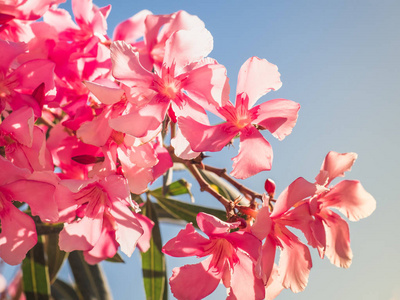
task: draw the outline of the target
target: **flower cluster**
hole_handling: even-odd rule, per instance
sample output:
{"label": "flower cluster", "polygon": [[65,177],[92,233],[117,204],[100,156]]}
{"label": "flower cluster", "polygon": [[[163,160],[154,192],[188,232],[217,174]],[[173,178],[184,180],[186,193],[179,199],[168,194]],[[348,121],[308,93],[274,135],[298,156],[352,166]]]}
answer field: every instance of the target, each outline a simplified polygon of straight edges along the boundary
{"label": "flower cluster", "polygon": [[[119,249],[130,257],[137,246],[143,253],[149,249],[153,222],[141,213],[140,205],[133,200],[130,194],[142,194],[148,190],[148,186],[179,162],[185,163],[199,181],[198,165],[202,166],[202,152],[219,152],[238,136],[240,140],[239,154],[233,159],[231,176],[242,180],[272,168],[273,149],[260,131],[267,130],[280,141],[290,134],[296,123],[300,104],[286,99],[275,99],[256,104],[262,96],[281,87],[280,75],[276,66],[264,59],[250,57],[239,70],[235,104],[229,100],[230,87],[225,67],[209,56],[213,46],[213,37],[200,19],[183,11],[165,15],[155,15],[148,11],[142,11],[117,25],[111,39],[107,34],[107,19],[111,6],[98,8],[89,0],[71,0],[75,23],[68,11],[57,7],[62,0],[0,2],[0,151],[0,218],[1,222],[0,256],[7,264],[18,265],[37,241],[36,222],[65,224],[59,236],[59,249],[69,252],[81,249],[87,262],[93,264],[114,256]],[[228,218],[224,221],[205,213],[197,214],[197,225],[209,238],[198,234],[191,223],[162,248],[167,255],[208,257],[201,263],[174,269],[170,282],[172,292],[179,299],[200,299],[210,294],[221,281],[229,290],[228,299],[257,299],[272,298],[286,287],[297,293],[305,288],[312,263],[309,250],[288,227],[300,229],[311,246],[337,266],[348,267],[352,259],[347,222],[329,208],[336,208],[354,222],[369,215],[375,208],[375,200],[364,190],[359,182],[346,180],[332,187],[331,181],[350,169],[356,158],[354,153],[341,154],[329,152],[314,183],[298,178],[275,200],[274,185],[270,180],[266,184],[267,193],[259,197],[263,204],[257,204],[254,194],[248,205],[226,199],[211,188],[210,192],[225,206]],[[223,119],[216,125],[210,125],[209,113]],[[281,252],[278,265],[274,264],[277,247]]]}

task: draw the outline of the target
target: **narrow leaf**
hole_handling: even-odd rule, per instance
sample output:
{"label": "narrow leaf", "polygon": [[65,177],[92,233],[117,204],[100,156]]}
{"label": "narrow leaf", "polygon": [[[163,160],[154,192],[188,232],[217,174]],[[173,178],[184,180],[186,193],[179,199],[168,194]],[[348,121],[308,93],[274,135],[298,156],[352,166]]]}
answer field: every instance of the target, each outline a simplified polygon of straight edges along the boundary
{"label": "narrow leaf", "polygon": [[152,194],[157,200],[161,207],[163,208],[172,215],[177,218],[183,220],[187,222],[191,222],[197,227],[196,217],[198,213],[203,212],[216,216],[222,220],[226,220],[226,212],[221,210],[206,207],[192,204],[169,198],[161,196],[157,194]]}
{"label": "narrow leaf", "polygon": [[77,288],[83,299],[88,300],[108,300],[113,299],[111,295],[106,278],[99,264],[93,265],[89,265],[84,259],[83,255],[81,251],[74,251],[69,254],[68,259],[77,287]]}
{"label": "narrow leaf", "polygon": [[159,194],[163,196],[174,196],[186,194],[189,194],[192,202],[194,202],[194,199],[190,189],[191,188],[191,184],[186,181],[187,180],[181,179],[180,180],[173,182],[170,184],[161,188],[158,188],[152,191],[150,191],[154,194]]}
{"label": "narrow leaf", "polygon": [[63,251],[59,249],[58,243],[59,239],[59,234],[50,234],[46,236],[46,240],[44,244],[45,246],[45,251],[47,256],[49,269],[49,274],[50,282],[52,285],[55,281],[57,277],[57,275],[63,264],[65,260],[68,256],[68,253]]}
{"label": "narrow leaf", "polygon": [[37,244],[30,250],[28,252],[25,258],[22,263],[23,280],[23,290],[25,294],[27,300],[33,299],[34,300],[41,300],[50,299],[50,283],[49,272],[44,249],[44,244],[43,244],[45,237],[39,235]]}
{"label": "narrow leaf", "polygon": [[77,293],[72,286],[63,281],[57,278],[51,286],[51,294],[53,298],[53,299],[62,300],[80,300],[80,299]]}
{"label": "narrow leaf", "polygon": [[143,214],[149,218],[154,222],[154,226],[152,230],[152,236],[150,242],[150,247],[148,251],[144,253],[141,253],[142,261],[143,278],[146,295],[146,300],[160,300],[167,299],[164,292],[166,288],[166,267],[164,254],[161,251],[162,247],[162,243],[158,218],[153,203],[149,200],[147,200],[143,208]]}
{"label": "narrow leaf", "polygon": [[125,263],[125,262],[122,258],[117,252],[112,258],[107,258],[106,261],[116,263]]}
{"label": "narrow leaf", "polygon": [[241,196],[240,195],[239,191],[230,184],[215,174],[211,172],[204,170],[199,170],[204,179],[221,195],[226,198],[230,200],[234,200]]}

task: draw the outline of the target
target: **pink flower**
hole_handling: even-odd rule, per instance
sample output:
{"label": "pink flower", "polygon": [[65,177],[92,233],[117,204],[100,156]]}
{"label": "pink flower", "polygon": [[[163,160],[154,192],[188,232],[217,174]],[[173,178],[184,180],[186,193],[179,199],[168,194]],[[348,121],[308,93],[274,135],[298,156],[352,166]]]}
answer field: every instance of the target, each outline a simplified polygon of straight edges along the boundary
{"label": "pink flower", "polygon": [[109,121],[110,126],[115,130],[140,138],[147,135],[148,131],[156,130],[164,119],[170,105],[176,115],[189,114],[205,114],[202,103],[211,103],[218,106],[226,102],[228,90],[225,68],[213,60],[204,58],[211,51],[213,42],[211,34],[204,28],[198,28],[191,30],[178,30],[168,39],[165,45],[165,54],[161,70],[155,70],[155,73],[151,73],[140,64],[139,55],[132,46],[120,41],[111,44],[111,58],[113,65],[112,71],[114,77],[128,87],[127,97],[130,103],[123,114]]}
{"label": "pink flower", "polygon": [[262,171],[271,169],[272,159],[272,149],[269,142],[265,140],[259,131],[261,129],[267,129],[277,138],[281,140],[292,131],[297,119],[297,115],[300,105],[290,100],[282,99],[271,100],[251,108],[259,98],[270,91],[279,89],[281,85],[280,76],[276,66],[263,59],[252,57],[245,62],[239,71],[236,102],[235,106],[229,101],[215,112],[227,121],[219,125],[213,126],[199,122],[190,116],[178,117],[178,123],[182,133],[188,141],[192,150],[197,152],[210,151],[214,152],[221,151],[223,147],[230,143],[235,136],[240,135],[240,147],[239,154],[233,158],[234,163],[231,175],[240,179],[245,179]]}
{"label": "pink flower", "polygon": [[[308,247],[301,242],[296,235],[289,231],[286,227],[292,225],[293,220],[298,208],[290,209],[305,198],[315,193],[316,189],[314,185],[302,178],[298,178],[285,189],[279,196],[277,200],[272,213],[269,212],[268,201],[268,197],[264,197],[263,207],[257,213],[255,222],[251,228],[251,232],[261,240],[265,239],[258,264],[260,272],[259,276],[262,278],[265,284],[271,285],[271,276],[273,272],[275,255],[277,246],[281,249],[279,264],[277,268],[278,276],[274,276],[275,291],[280,285],[284,288],[289,288],[294,292],[300,292],[306,287],[310,270],[312,266],[311,256]],[[301,215],[304,219],[303,227],[308,225],[305,223],[311,219],[310,214],[305,213]]]}
{"label": "pink flower", "polygon": [[[0,52],[5,54],[0,59],[0,112],[8,105],[13,109],[18,109],[25,106],[31,107],[34,111],[36,116],[41,116],[41,110],[40,105],[33,95],[38,86],[44,83],[43,93],[53,93],[54,84],[53,73],[55,67],[54,63],[48,60],[36,59],[27,61],[20,65],[15,61],[17,57],[24,53],[27,49],[26,43],[17,43],[0,40]],[[19,67],[12,69],[10,68],[15,65]]]}
{"label": "pink flower", "polygon": [[14,0],[10,1],[1,1],[0,6],[0,12],[12,15],[19,19],[24,20],[34,20],[38,19],[48,10],[51,5],[61,3],[66,1],[64,0]]}
{"label": "pink flower", "polygon": [[351,221],[357,221],[370,215],[376,209],[376,201],[362,186],[360,182],[355,180],[344,180],[333,186],[329,186],[333,179],[344,176],[344,172],[349,171],[357,158],[357,153],[339,153],[332,151],[327,154],[316,179],[317,192],[307,203],[310,211],[314,218],[310,225],[309,230],[304,232],[310,245],[317,248],[321,257],[327,256],[332,263],[337,266],[346,268],[350,266],[353,255],[350,246],[350,238],[348,223],[328,208],[336,208]]}
{"label": "pink flower", "polygon": [[0,125],[0,145],[5,147],[5,154],[8,159],[13,162],[16,166],[29,169],[31,171],[42,171],[47,170],[51,171],[54,169],[50,152],[46,147],[46,140],[44,132],[38,127],[34,125],[34,114],[32,109],[28,107],[23,107],[12,112]]}
{"label": "pink flower", "polygon": [[230,230],[237,228],[241,222],[227,223],[222,221],[211,215],[203,213],[199,213],[197,217],[197,221],[199,228],[210,238],[208,239],[197,233],[191,223],[187,224],[186,228],[180,231],[177,236],[166,243],[162,250],[164,253],[176,257],[185,257],[195,255],[199,257],[210,256],[199,264],[191,265],[173,269],[173,274],[170,280],[170,284],[172,292],[177,299],[201,299],[212,293],[216,288],[221,280],[230,291],[227,299],[264,299],[264,287],[262,281],[254,276],[254,263],[257,259],[259,254],[260,242],[257,238],[248,232],[240,231],[230,232]]}
{"label": "pink flower", "polygon": [[0,156],[0,186],[0,217],[2,230],[0,234],[0,257],[7,263],[13,265],[19,264],[24,258],[26,254],[37,242],[37,237],[35,224],[31,217],[24,213],[14,206],[13,201],[25,202],[30,206],[32,215],[37,215],[44,221],[57,221],[58,217],[57,205],[55,201],[54,194],[56,187],[52,184],[41,180],[39,176],[35,173],[31,174],[27,169],[18,168],[9,161]]}
{"label": "pink flower", "polygon": [[141,223],[136,217],[134,213],[130,208],[137,212],[139,210],[138,205],[131,200],[129,190],[126,181],[122,176],[114,175],[110,175],[104,178],[95,178],[83,181],[77,180],[65,180],[61,183],[66,186],[74,193],[75,205],[79,214],[80,219],[69,224],[65,224],[64,228],[61,232],[59,246],[63,251],[83,250],[86,258],[89,263],[96,263],[106,258],[114,256],[118,248],[118,244],[126,255],[131,256],[139,239],[144,233]]}

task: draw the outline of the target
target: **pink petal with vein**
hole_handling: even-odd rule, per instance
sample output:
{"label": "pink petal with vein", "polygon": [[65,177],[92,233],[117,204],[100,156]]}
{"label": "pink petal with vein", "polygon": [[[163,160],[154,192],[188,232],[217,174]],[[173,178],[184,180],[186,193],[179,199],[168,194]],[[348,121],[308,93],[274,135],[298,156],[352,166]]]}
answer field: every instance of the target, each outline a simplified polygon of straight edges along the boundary
{"label": "pink petal with vein", "polygon": [[360,182],[355,180],[344,180],[336,185],[326,194],[318,201],[321,201],[323,207],[333,207],[338,209],[342,213],[351,221],[358,221],[358,220],[369,216],[376,208],[376,202],[372,195],[367,192],[362,186]]}
{"label": "pink petal with vein", "polygon": [[204,28],[195,28],[190,30],[180,30],[174,33],[166,42],[165,49],[164,64],[168,67],[175,66],[176,74],[177,75],[183,67],[193,62],[198,61],[207,56],[212,51],[213,45],[213,38],[210,32]]}
{"label": "pink petal with vein", "polygon": [[123,94],[124,94],[124,90],[120,88],[117,86],[114,87],[108,86],[103,85],[96,82],[91,82],[85,81],[84,83],[93,94],[94,95],[95,95],[98,100],[107,105],[111,105],[116,103],[120,101]]}
{"label": "pink petal with vein", "polygon": [[214,126],[210,126],[202,124],[196,121],[190,117],[178,117],[178,123],[179,127],[183,135],[188,141],[193,151],[200,152],[206,151],[210,151],[214,152],[222,150],[236,135],[239,131],[236,127],[230,124],[226,123],[221,124]]}
{"label": "pink petal with vein", "polygon": [[225,105],[228,100],[229,102],[229,85],[228,80],[226,73],[226,68],[222,65],[215,63],[211,64],[207,64],[199,68],[192,70],[188,75],[187,79],[182,86],[183,89],[187,91],[190,97],[195,97],[199,103],[205,100],[212,105],[221,106]]}
{"label": "pink petal with vein", "polygon": [[39,181],[29,180],[19,180],[2,186],[2,188],[7,190],[12,196],[14,200],[21,202],[25,202],[29,205],[31,209],[32,215],[38,215],[42,221],[50,221],[54,222],[58,220],[58,210],[54,195],[55,190],[55,186],[49,183]]}
{"label": "pink petal with vein", "polygon": [[254,271],[254,265],[251,259],[244,254],[239,251],[237,253],[239,260],[239,262],[235,265],[231,280],[230,292],[226,300],[235,300],[256,299],[260,300],[264,299],[265,295],[265,290],[264,286],[263,281],[255,276]]}
{"label": "pink petal with vein", "polygon": [[117,131],[119,131],[140,138],[146,136],[149,130],[154,130],[158,128],[160,124],[163,120],[166,112],[168,108],[168,102],[164,102],[158,103],[157,101],[153,101],[142,108],[134,110],[128,114],[120,116],[116,118],[108,120],[110,127]]}
{"label": "pink petal with vein", "polygon": [[109,125],[109,120],[110,110],[104,110],[100,115],[96,116],[93,120],[83,123],[77,131],[76,133],[77,137],[83,141],[84,143],[100,147],[104,146],[108,140],[112,132],[112,128]]}
{"label": "pink petal with vein", "polygon": [[261,240],[262,240],[267,237],[269,233],[271,230],[272,222],[271,220],[268,206],[263,206],[258,212],[256,219],[254,223],[251,227],[251,233]]}
{"label": "pink petal with vein", "polygon": [[177,236],[167,242],[162,248],[162,252],[168,255],[175,257],[202,256],[203,257],[206,246],[210,244],[210,241],[195,231],[194,226],[190,223],[188,223],[185,228],[179,232]]}
{"label": "pink petal with vein", "polygon": [[139,57],[139,53],[134,50],[132,46],[129,45],[122,41],[112,42],[110,49],[111,53],[112,67],[112,72],[114,77],[118,80],[130,86],[138,85],[147,87],[150,86],[153,80],[153,75],[148,71],[140,64]]}
{"label": "pink petal with vein", "polygon": [[137,243],[139,239],[143,234],[143,230],[139,222],[136,218],[131,210],[125,205],[121,202],[115,201],[111,210],[111,214],[115,219],[117,226],[115,233],[115,237],[121,248],[121,251],[130,257],[135,249]]}
{"label": "pink petal with vein", "polygon": [[248,108],[252,107],[260,97],[272,90],[277,90],[282,86],[282,82],[280,80],[280,74],[276,65],[270,63],[266,60],[255,57],[251,57],[243,64],[239,72],[238,79],[237,88],[236,93],[237,95],[243,92],[247,94],[249,98],[249,104]]}
{"label": "pink petal with vein", "polygon": [[323,215],[324,226],[326,231],[326,249],[325,253],[331,262],[333,264],[339,267],[348,268],[351,264],[353,255],[350,246],[350,239],[349,228],[347,222],[338,215],[328,209],[325,209],[322,211]]}
{"label": "pink petal with vein", "polygon": [[231,229],[237,228],[240,224],[240,222],[239,221],[230,223],[222,221],[214,216],[209,214],[203,213],[202,212],[197,215],[196,220],[200,229],[206,234],[211,237],[212,236],[216,234],[226,233]]}
{"label": "pink petal with vein", "polygon": [[263,103],[258,106],[254,107],[252,110],[258,109],[258,116],[253,122],[254,124],[258,124],[271,132],[273,136],[279,139],[279,140],[283,140],[286,136],[290,134],[297,121],[298,116],[298,112],[300,108],[299,104],[293,101],[284,99],[275,99]]}
{"label": "pink petal with vein", "polygon": [[211,256],[205,260],[197,264],[184,266],[179,268],[174,268],[172,276],[169,281],[173,295],[178,299],[197,300],[202,299],[212,293],[217,287],[222,277],[222,273],[215,273],[208,269],[211,260]]}
{"label": "pink petal with vein", "polygon": [[118,244],[115,240],[115,235],[113,231],[108,231],[107,227],[103,227],[102,233],[97,243],[91,250],[83,252],[84,257],[86,262],[93,265],[99,263],[105,259],[113,257],[117,252],[118,248]]}
{"label": "pink petal with vein", "polygon": [[0,40],[0,51],[2,54],[0,57],[0,72],[2,72],[6,74],[13,60],[19,55],[23,53],[27,50],[28,47],[26,43],[17,43],[9,41]]}
{"label": "pink petal with vein", "polygon": [[16,140],[20,143],[28,147],[32,146],[33,139],[34,115],[33,110],[29,107],[23,107],[19,109],[12,112],[9,116],[4,119],[0,125],[0,130],[5,132],[7,134],[11,134],[12,138]]}
{"label": "pink petal with vein", "polygon": [[297,237],[286,229],[284,231],[289,239],[281,240],[283,246],[279,261],[279,267],[278,271],[282,281],[282,285],[286,288],[290,288],[294,293],[304,290],[308,282],[309,273],[312,266],[311,256],[308,247],[300,242]]}
{"label": "pink petal with vein", "polygon": [[271,168],[273,156],[272,148],[268,141],[264,139],[261,133],[251,125],[241,130],[240,139],[240,145],[239,154],[233,158],[233,171],[229,174],[236,178],[241,179],[245,179],[262,171],[270,170]]}
{"label": "pink petal with vein", "polygon": [[86,216],[80,220],[69,224],[64,224],[64,229],[60,232],[59,239],[59,245],[60,249],[64,251],[69,252],[76,250],[81,250],[86,251],[92,249],[99,239],[101,235],[103,223],[103,210],[98,211],[100,212],[94,218],[90,218]]}
{"label": "pink petal with vein", "polygon": [[132,44],[136,42],[139,38],[144,36],[145,28],[145,20],[147,16],[153,14],[148,10],[142,10],[130,18],[118,24],[115,28],[113,34],[113,40],[115,41],[119,40],[123,40],[128,43]]}
{"label": "pink petal with vein", "polygon": [[357,158],[357,153],[338,153],[331,150],[326,156],[322,164],[320,172],[315,179],[318,184],[322,185],[326,185],[330,183],[334,178],[339,177],[344,177],[344,172],[350,171],[352,166]]}
{"label": "pink petal with vein", "polygon": [[134,215],[137,220],[140,224],[143,230],[143,234],[139,239],[137,245],[140,251],[142,252],[146,252],[150,247],[150,240],[152,235],[152,231],[154,224],[154,222],[145,216],[138,213],[134,213]]}
{"label": "pink petal with vein", "polygon": [[299,177],[288,186],[279,196],[275,204],[273,212],[271,214],[271,218],[276,218],[286,212],[294,205],[303,199],[308,198],[314,195],[316,191],[315,185],[309,182],[303,178]]}
{"label": "pink petal with vein", "polygon": [[37,237],[35,224],[31,217],[22,212],[10,203],[2,203],[4,206],[0,214],[2,229],[0,236],[0,256],[7,264],[16,265],[22,262],[25,257],[27,252],[37,243]]}

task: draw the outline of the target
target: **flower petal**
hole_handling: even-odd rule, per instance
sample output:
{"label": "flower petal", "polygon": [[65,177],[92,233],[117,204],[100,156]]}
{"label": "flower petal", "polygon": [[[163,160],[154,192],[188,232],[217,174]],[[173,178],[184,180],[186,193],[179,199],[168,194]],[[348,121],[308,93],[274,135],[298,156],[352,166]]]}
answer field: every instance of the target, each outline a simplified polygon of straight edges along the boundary
{"label": "flower petal", "polygon": [[215,62],[214,62],[192,70],[188,74],[187,78],[182,87],[185,91],[187,91],[191,98],[194,97],[200,103],[207,99],[208,103],[223,107],[229,99],[229,85],[225,67]]}
{"label": "flower petal", "polygon": [[252,110],[258,109],[258,116],[253,122],[254,124],[258,124],[271,132],[273,136],[279,139],[279,140],[283,140],[286,136],[290,134],[297,121],[298,116],[298,112],[300,108],[299,104],[293,101],[285,99],[272,99],[274,100],[267,101],[253,108]]}
{"label": "flower petal", "polygon": [[154,130],[158,128],[160,123],[163,121],[168,107],[169,102],[164,102],[158,103],[157,101],[153,101],[141,109],[133,109],[130,113],[109,120],[110,127],[117,131],[123,132],[138,138],[146,136],[149,130]]}
{"label": "flower petal", "polygon": [[210,244],[210,241],[195,231],[194,226],[190,223],[188,223],[185,228],[179,232],[177,236],[170,240],[163,246],[162,251],[164,253],[171,256],[176,257],[201,256],[204,255],[205,247]]}
{"label": "flower petal", "polygon": [[213,126],[209,126],[198,122],[190,117],[178,117],[178,123],[179,127],[183,135],[188,141],[192,150],[198,152],[208,151],[215,152],[222,150],[236,135],[239,131],[236,127],[228,123],[225,123]]}
{"label": "flower petal", "polygon": [[239,259],[238,263],[234,266],[233,275],[232,273],[231,281],[230,292],[226,300],[247,299],[264,299],[265,295],[265,290],[264,286],[263,281],[255,276],[254,271],[254,265],[252,260],[244,254],[239,251],[238,250],[237,255]]}
{"label": "flower petal", "polygon": [[318,184],[323,185],[328,185],[334,178],[339,177],[344,177],[344,172],[350,171],[352,166],[357,158],[357,153],[338,153],[331,150],[326,156],[322,164],[320,172],[315,179]]}
{"label": "flower petal", "polygon": [[331,262],[333,264],[339,267],[348,268],[351,264],[353,255],[350,246],[350,239],[349,228],[347,222],[338,215],[328,209],[324,209],[322,213],[323,220],[326,233],[326,249],[325,253]]}
{"label": "flower petal", "polygon": [[[0,256],[7,264],[16,265],[22,262],[25,257],[27,252],[37,243],[37,237],[35,224],[32,218],[19,210],[13,205],[10,203],[6,204],[3,208],[0,216],[2,228],[0,235]],[[4,213],[6,209],[8,213]]]}
{"label": "flower petal", "polygon": [[60,232],[59,239],[59,245],[60,249],[64,251],[69,252],[76,250],[81,250],[86,251],[92,249],[99,239],[101,235],[103,224],[103,213],[104,209],[102,209],[94,218],[84,217],[80,220],[69,224],[64,224],[64,229]]}
{"label": "flower petal", "polygon": [[115,240],[115,236],[114,231],[108,231],[107,227],[103,227],[102,233],[99,239],[95,245],[91,250],[83,252],[86,262],[93,265],[98,263],[105,259],[113,257],[117,252],[118,248],[118,244]]}
{"label": "flower petal", "polygon": [[243,92],[247,94],[249,98],[249,104],[248,108],[252,107],[260,97],[272,90],[277,90],[282,86],[282,82],[280,80],[280,74],[276,65],[273,64],[264,59],[261,59],[257,57],[251,57],[242,65],[238,76],[238,80],[236,93],[237,95]]}
{"label": "flower petal", "polygon": [[152,231],[154,224],[154,222],[145,216],[138,213],[134,213],[134,215],[137,220],[140,224],[143,230],[143,234],[139,239],[137,245],[140,251],[142,252],[146,252],[150,247],[150,242]]}
{"label": "flower petal", "polygon": [[32,108],[28,107],[22,107],[21,109],[15,110],[7,117],[3,120],[0,126],[0,130],[7,134],[11,135],[13,139],[17,140],[20,143],[28,147],[32,146],[33,139],[34,115]]}
{"label": "flower petal", "polygon": [[222,273],[214,273],[213,269],[209,269],[211,257],[210,257],[205,260],[197,264],[184,266],[179,268],[174,268],[172,276],[169,281],[172,293],[178,299],[195,300],[202,299],[212,293],[217,287],[222,277]]}
{"label": "flower petal", "polygon": [[85,82],[83,82],[98,100],[107,105],[111,105],[116,103],[120,101],[123,94],[124,94],[124,90],[118,87],[119,86],[111,87],[113,86],[108,86],[95,82],[83,81]]}
{"label": "flower petal", "polygon": [[115,28],[113,34],[113,40],[115,41],[119,40],[123,40],[128,43],[132,44],[136,42],[140,37],[144,36],[145,28],[145,20],[147,16],[153,14],[148,10],[142,10],[130,18],[118,24]]}
{"label": "flower petal", "polygon": [[111,215],[115,218],[115,222],[117,223],[117,227],[115,233],[115,237],[121,248],[121,251],[130,257],[135,249],[138,241],[144,232],[139,221],[135,217],[133,212],[125,205],[119,201],[113,201],[113,207],[111,211]]}
{"label": "flower petal", "polygon": [[234,229],[238,227],[241,224],[240,221],[227,223],[223,221],[212,215],[204,213],[203,214],[202,212],[197,215],[196,220],[199,227],[203,232],[209,236],[211,236],[217,234],[225,233],[229,232],[230,229]]}
{"label": "flower petal", "polygon": [[309,182],[303,178],[299,177],[288,186],[279,196],[275,204],[273,212],[271,214],[271,218],[276,218],[286,212],[294,205],[300,201],[306,198],[310,197],[314,195],[316,191],[315,185]]}
{"label": "flower petal", "polygon": [[376,202],[372,195],[367,192],[362,186],[360,182],[355,180],[344,180],[336,185],[326,194],[318,201],[321,201],[323,207],[333,207],[338,209],[342,213],[351,221],[358,221],[358,220],[369,216],[376,208]]}
{"label": "flower petal", "polygon": [[175,66],[175,75],[177,75],[182,68],[190,63],[198,61],[207,56],[213,50],[213,38],[211,34],[207,29],[201,27],[197,27],[190,30],[179,30],[172,34],[167,41],[165,45],[165,49],[164,64],[168,67]]}
{"label": "flower petal", "polygon": [[287,238],[283,239],[280,239],[282,243],[282,249],[279,261],[279,268],[278,266],[279,277],[281,277],[282,283],[285,288],[290,288],[295,293],[304,290],[308,282],[309,273],[312,266],[311,256],[308,247],[299,241],[295,235],[285,228],[281,227],[282,230]]}
{"label": "flower petal", "polygon": [[56,202],[54,197],[55,187],[54,185],[44,182],[32,180],[18,180],[1,187],[8,191],[12,196],[14,200],[21,202],[25,202],[29,205],[31,209],[32,215],[37,215],[44,221],[53,221],[53,222],[58,220],[58,210]]}
{"label": "flower petal", "polygon": [[242,130],[240,136],[240,145],[239,154],[231,160],[233,160],[233,171],[229,174],[236,178],[241,179],[245,179],[262,171],[266,171],[271,169],[272,161],[273,157],[272,148],[268,141],[264,139],[261,133],[257,129],[250,125]]}
{"label": "flower petal", "polygon": [[129,86],[144,86],[149,87],[153,80],[153,75],[148,71],[140,65],[139,57],[139,53],[134,50],[133,47],[127,44],[123,41],[117,41],[112,43],[110,47],[112,64],[112,72],[114,77],[118,80],[124,83]]}

